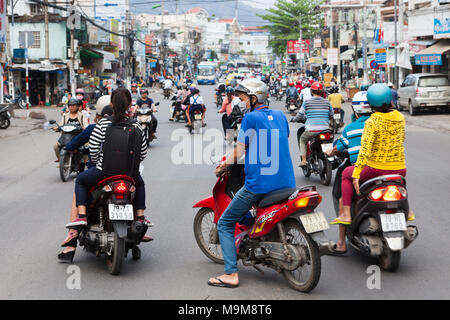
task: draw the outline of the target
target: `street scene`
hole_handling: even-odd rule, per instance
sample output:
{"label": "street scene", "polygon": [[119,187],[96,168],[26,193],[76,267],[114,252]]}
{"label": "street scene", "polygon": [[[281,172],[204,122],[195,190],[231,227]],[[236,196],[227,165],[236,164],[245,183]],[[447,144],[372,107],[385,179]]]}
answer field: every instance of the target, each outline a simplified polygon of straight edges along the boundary
{"label": "street scene", "polygon": [[[446,246],[449,218],[450,83],[450,2],[443,0],[398,0],[386,1],[304,0],[212,1],[76,0],[64,2],[48,0],[0,0],[0,54],[2,85],[0,96],[0,155],[3,169],[0,173],[0,280],[0,300],[258,300],[261,305],[271,300],[415,300],[447,300],[450,293],[450,255]],[[213,318],[233,311],[231,307],[213,315],[196,314]],[[271,315],[267,306],[251,314]],[[177,314],[190,314],[188,305]],[[235,314],[246,314],[241,308]]]}

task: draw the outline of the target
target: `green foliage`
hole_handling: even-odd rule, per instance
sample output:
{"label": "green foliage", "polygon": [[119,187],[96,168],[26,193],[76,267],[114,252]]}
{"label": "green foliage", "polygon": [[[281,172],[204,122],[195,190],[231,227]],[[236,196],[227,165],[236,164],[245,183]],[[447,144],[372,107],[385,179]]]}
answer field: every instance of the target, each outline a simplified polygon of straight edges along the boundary
{"label": "green foliage", "polygon": [[320,30],[323,25],[323,15],[319,7],[325,0],[279,0],[275,3],[275,7],[267,10],[270,14],[258,15],[263,19],[271,23],[263,27],[268,29],[272,36],[269,45],[273,50],[276,55],[281,56],[285,55],[288,40],[295,40],[299,39],[300,30],[299,23],[300,14],[302,19],[302,25],[303,39],[312,38]]}

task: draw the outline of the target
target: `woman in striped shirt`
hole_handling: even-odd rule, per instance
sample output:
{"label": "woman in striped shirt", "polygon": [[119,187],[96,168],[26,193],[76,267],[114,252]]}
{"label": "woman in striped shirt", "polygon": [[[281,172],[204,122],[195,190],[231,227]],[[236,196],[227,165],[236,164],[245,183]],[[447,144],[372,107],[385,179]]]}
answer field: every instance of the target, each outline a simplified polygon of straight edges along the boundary
{"label": "woman in striped shirt", "polygon": [[[86,209],[90,188],[102,180],[110,176],[102,171],[103,153],[102,147],[105,141],[107,127],[113,123],[110,118],[102,118],[97,124],[90,137],[89,144],[89,148],[91,159],[95,166],[79,174],[76,180],[75,190],[76,204],[78,212],[78,218],[66,225],[71,231],[70,236],[72,241],[65,241],[64,246],[76,246],[76,240],[78,237],[77,227],[83,226],[87,225]],[[112,120],[115,122],[122,122],[128,120],[125,115],[130,106],[132,101],[130,92],[124,88],[120,88],[115,91],[112,98],[113,115]],[[145,203],[145,184],[139,173],[138,176],[134,177],[136,184],[136,191],[134,205],[139,220],[147,224],[151,223],[144,217]],[[145,159],[147,151],[147,142],[142,129],[136,121],[133,125],[141,131],[142,137],[142,141],[140,157],[141,162]],[[149,241],[154,240],[150,237],[145,237],[144,241]]]}

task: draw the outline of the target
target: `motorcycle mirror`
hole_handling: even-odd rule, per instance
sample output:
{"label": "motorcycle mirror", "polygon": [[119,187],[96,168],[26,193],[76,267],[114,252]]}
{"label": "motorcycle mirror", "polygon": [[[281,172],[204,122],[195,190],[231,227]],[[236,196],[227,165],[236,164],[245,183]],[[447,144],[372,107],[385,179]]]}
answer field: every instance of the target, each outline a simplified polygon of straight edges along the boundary
{"label": "motorcycle mirror", "polygon": [[50,120],[49,122],[50,124],[54,124],[57,122],[54,120]]}
{"label": "motorcycle mirror", "polygon": [[156,104],[155,102],[155,106],[159,106],[160,104],[158,101]]}

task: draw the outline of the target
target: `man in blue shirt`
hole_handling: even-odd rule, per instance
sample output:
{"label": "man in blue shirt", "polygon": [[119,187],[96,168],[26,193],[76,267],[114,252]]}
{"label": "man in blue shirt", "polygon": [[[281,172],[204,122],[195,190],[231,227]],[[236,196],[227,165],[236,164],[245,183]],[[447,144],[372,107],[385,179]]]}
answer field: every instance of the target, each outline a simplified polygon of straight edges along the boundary
{"label": "man in blue shirt", "polygon": [[237,287],[239,283],[237,265],[237,258],[234,235],[236,223],[266,194],[276,190],[287,188],[295,188],[295,178],[289,150],[289,128],[288,121],[280,110],[270,110],[266,104],[268,88],[262,81],[251,78],[241,82],[235,90],[239,97],[251,111],[244,116],[238,136],[238,143],[234,151],[221,166],[217,168],[216,175],[220,176],[229,165],[236,163],[245,153],[245,185],[237,193],[219,220],[218,225],[218,231],[225,267],[225,275],[209,279],[208,284],[212,286],[225,287]]}

